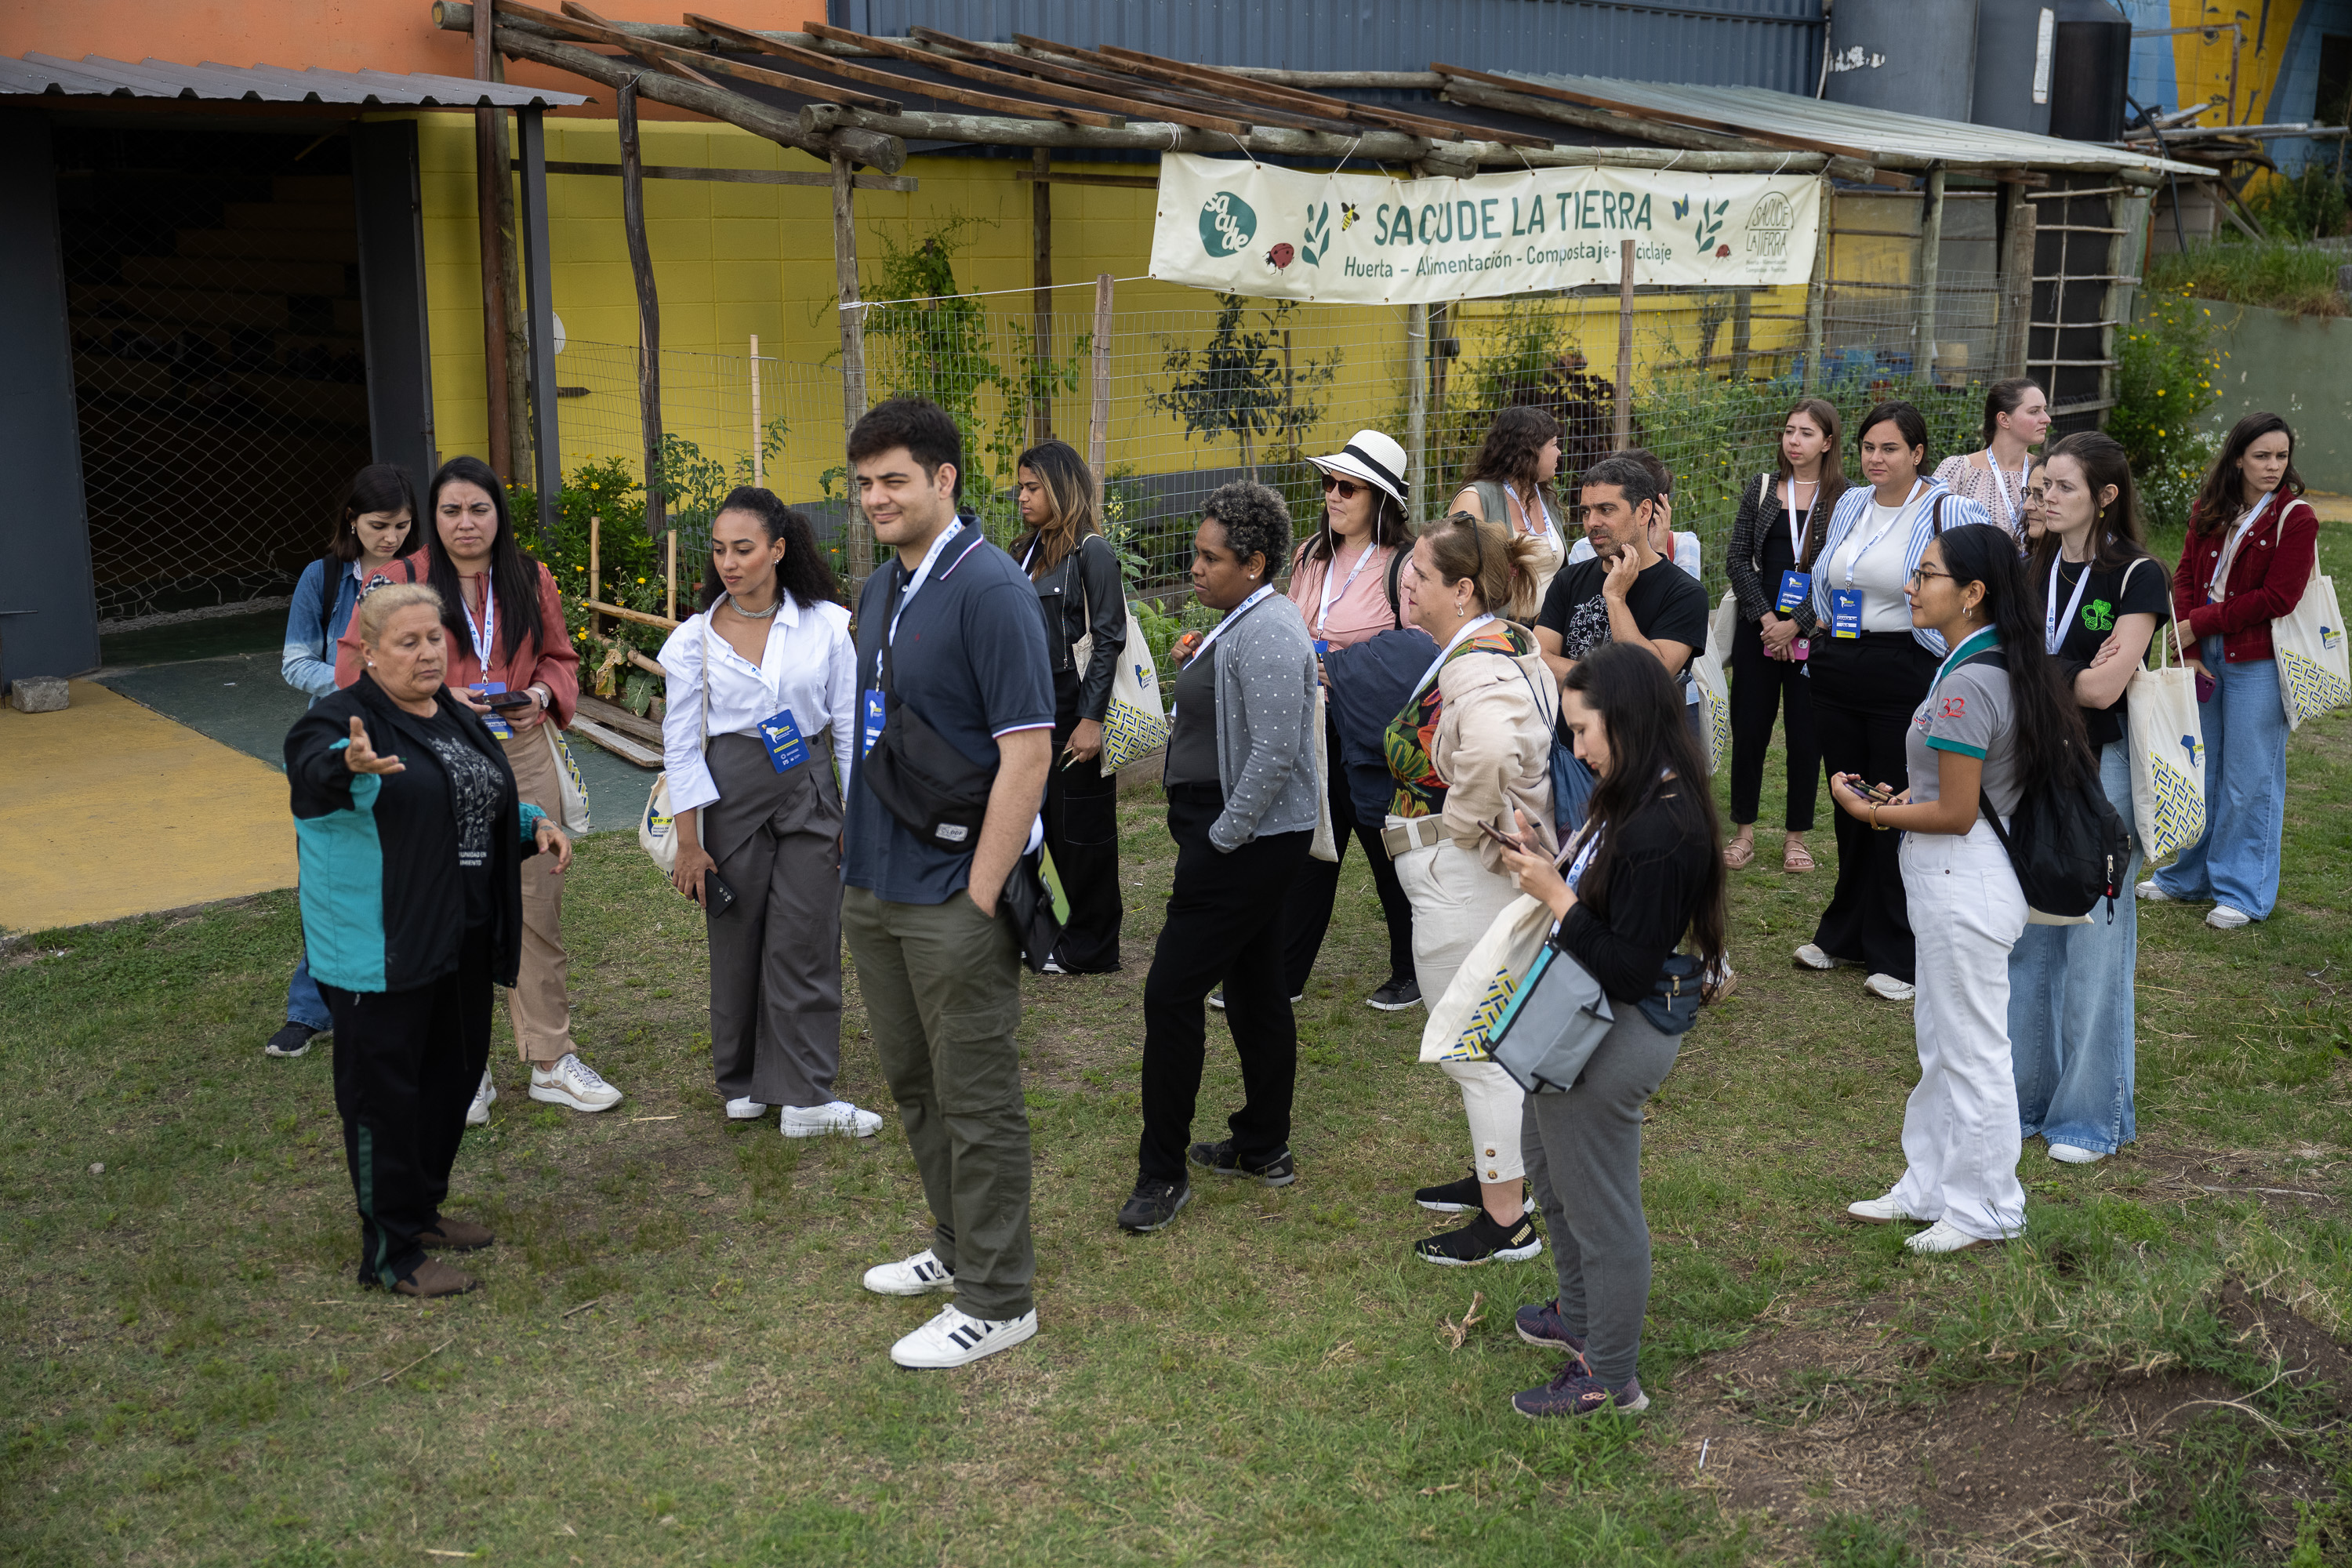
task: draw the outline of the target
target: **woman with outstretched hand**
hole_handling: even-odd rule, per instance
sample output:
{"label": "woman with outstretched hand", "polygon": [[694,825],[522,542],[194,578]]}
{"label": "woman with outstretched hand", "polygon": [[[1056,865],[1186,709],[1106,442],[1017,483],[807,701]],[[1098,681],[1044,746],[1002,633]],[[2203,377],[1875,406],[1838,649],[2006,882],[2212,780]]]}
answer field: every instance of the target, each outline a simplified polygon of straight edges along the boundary
{"label": "woman with outstretched hand", "polygon": [[335,1093],[362,1226],[361,1282],[417,1298],[459,1294],[478,1282],[427,1253],[480,1249],[495,1239],[484,1226],[441,1213],[469,1103],[488,1058],[492,985],[514,983],[523,927],[521,880],[561,873],[571,862],[570,840],[537,807],[520,801],[504,750],[478,715],[444,685],[449,658],[439,595],[421,584],[381,586],[362,599],[352,620],[362,664],[352,685],[320,700],[289,731],[284,749],[300,859],[300,900],[310,963],[333,1020]]}

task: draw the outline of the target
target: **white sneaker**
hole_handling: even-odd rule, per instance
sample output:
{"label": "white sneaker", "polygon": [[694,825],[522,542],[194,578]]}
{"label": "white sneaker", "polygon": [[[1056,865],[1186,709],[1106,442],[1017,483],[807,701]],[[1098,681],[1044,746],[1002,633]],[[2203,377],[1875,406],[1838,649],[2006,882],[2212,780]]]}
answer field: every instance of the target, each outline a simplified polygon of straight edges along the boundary
{"label": "white sneaker", "polygon": [[2217,903],[2206,915],[2204,923],[2216,930],[2235,930],[2250,924],[2252,917],[2231,906]]}
{"label": "white sneaker", "polygon": [[1907,1238],[1905,1244],[1909,1250],[1921,1255],[1937,1255],[1958,1251],[1983,1244],[1982,1239],[1969,1235],[1940,1219],[1928,1228]]}
{"label": "white sneaker", "polygon": [[1034,1338],[1038,1326],[1034,1309],[1018,1318],[1000,1321],[973,1319],[950,1303],[931,1320],[895,1342],[890,1352],[893,1363],[908,1369],[943,1369],[959,1367]]}
{"label": "white sneaker", "polygon": [[803,1108],[784,1106],[780,1111],[780,1131],[787,1138],[802,1138],[836,1134],[856,1137],[873,1136],[882,1124],[882,1116],[837,1100],[821,1106]]}
{"label": "white sneaker", "polygon": [[581,1112],[601,1112],[622,1101],[624,1095],[572,1053],[567,1053],[549,1068],[532,1066],[529,1095],[534,1100],[562,1105]]}
{"label": "white sneaker", "polygon": [[1916,996],[1916,986],[1884,973],[1871,974],[1865,981],[1865,989],[1874,994],[1889,1001],[1899,1002],[1912,1001]]}
{"label": "white sneaker", "polygon": [[878,1265],[865,1272],[862,1281],[864,1288],[875,1293],[896,1296],[917,1296],[937,1290],[951,1290],[954,1287],[954,1273],[940,1263],[933,1252],[927,1248],[901,1261]]}
{"label": "white sneaker", "polygon": [[2164,889],[2156,879],[2150,879],[2137,884],[2136,889],[2137,897],[2143,901],[2161,902],[2178,901],[2175,897]]}
{"label": "white sneaker", "polygon": [[1796,949],[1793,955],[1794,963],[1800,966],[1819,971],[1828,971],[1851,965],[1852,961],[1839,959],[1832,956],[1815,943],[1808,942]]}
{"label": "white sneaker", "polygon": [[764,1116],[769,1109],[764,1103],[745,1097],[733,1099],[726,1102],[725,1110],[727,1118],[731,1121],[757,1120]]}
{"label": "white sneaker", "polygon": [[2048,1144],[2048,1153],[2051,1158],[2061,1163],[2087,1165],[2097,1163],[2103,1158],[2102,1154],[2076,1146],[2063,1143],[2053,1142]]}
{"label": "white sneaker", "polygon": [[493,1079],[487,1067],[466,1116],[466,1124],[469,1126],[486,1125],[489,1120],[489,1109],[498,1098]]}
{"label": "white sneaker", "polygon": [[1880,1224],[1901,1222],[1920,1223],[1920,1218],[1902,1208],[1891,1193],[1877,1198],[1858,1201],[1848,1205],[1846,1212],[1852,1216],[1868,1223]]}

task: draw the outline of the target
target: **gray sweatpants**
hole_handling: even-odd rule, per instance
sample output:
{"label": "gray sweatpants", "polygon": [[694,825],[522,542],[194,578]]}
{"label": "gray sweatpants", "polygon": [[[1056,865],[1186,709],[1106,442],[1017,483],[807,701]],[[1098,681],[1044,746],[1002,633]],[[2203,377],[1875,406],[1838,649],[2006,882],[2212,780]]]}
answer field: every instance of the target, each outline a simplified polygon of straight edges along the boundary
{"label": "gray sweatpants", "polygon": [[1675,1063],[1680,1038],[1655,1030],[1633,1005],[1612,1001],[1617,1019],[1570,1092],[1527,1094],[1522,1117],[1523,1154],[1531,1187],[1544,1215],[1555,1256],[1559,1310],[1570,1332],[1586,1340],[1585,1357],[1600,1379],[1613,1388],[1633,1376],[1652,1276],[1652,1251],[1642,1205],[1640,1163],[1643,1108]]}

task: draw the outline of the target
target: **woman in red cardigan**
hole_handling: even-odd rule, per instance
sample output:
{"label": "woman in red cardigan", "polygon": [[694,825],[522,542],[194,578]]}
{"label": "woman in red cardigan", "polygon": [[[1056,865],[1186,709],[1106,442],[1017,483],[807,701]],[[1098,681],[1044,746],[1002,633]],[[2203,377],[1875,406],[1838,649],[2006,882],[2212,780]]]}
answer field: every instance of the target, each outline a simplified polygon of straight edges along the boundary
{"label": "woman in red cardigan", "polygon": [[[504,485],[481,459],[463,455],[445,462],[431,482],[421,549],[391,563],[375,580],[427,582],[441,593],[448,650],[447,687],[454,700],[482,714],[503,745],[522,799],[575,835],[585,825],[563,822],[562,761],[547,723],[561,727],[571,720],[579,698],[578,666],[554,581],[545,566],[523,556],[517,545]],[[561,930],[563,876],[525,868],[522,900],[523,931],[519,978],[508,999],[520,1056],[530,1065],[529,1098],[588,1113],[608,1110],[624,1097],[578,1057],[569,1031],[568,962]],[[363,657],[353,631],[338,643],[337,679],[343,686],[356,679]],[[497,1091],[487,1068],[467,1120],[485,1123]]]}
{"label": "woman in red cardigan", "polygon": [[2294,434],[2274,413],[2248,415],[2233,427],[2191,508],[2189,534],[2171,585],[2185,660],[2199,671],[2207,804],[2207,832],[2171,866],[2138,886],[2139,898],[2153,900],[2215,900],[2205,923],[2230,931],[2267,916],[2275,904],[2280,874],[2287,728],[2270,624],[2296,606],[2314,571],[2317,521],[2292,461]]}

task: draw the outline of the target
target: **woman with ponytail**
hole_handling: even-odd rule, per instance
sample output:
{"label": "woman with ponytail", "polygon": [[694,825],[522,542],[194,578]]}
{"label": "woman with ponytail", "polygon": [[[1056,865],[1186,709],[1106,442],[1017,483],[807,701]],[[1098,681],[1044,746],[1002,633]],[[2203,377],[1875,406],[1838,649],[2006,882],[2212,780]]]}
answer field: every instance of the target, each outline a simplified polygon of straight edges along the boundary
{"label": "woman with ponytail", "polygon": [[[1481,826],[1516,836],[1516,814],[1524,813],[1548,854],[1552,844],[1551,743],[1559,711],[1558,689],[1527,621],[1535,610],[1541,553],[1534,541],[1502,523],[1457,512],[1422,530],[1402,576],[1408,617],[1442,649],[1389,729],[1386,748],[1396,789],[1382,839],[1412,908],[1412,948],[1420,994],[1434,1006],[1480,936],[1518,893],[1513,878]],[[1542,1247],[1527,1213],[1520,1129],[1521,1090],[1504,1069],[1489,1059],[1442,1062],[1461,1088],[1471,1130],[1472,1170],[1468,1177],[1419,1190],[1415,1201],[1433,1212],[1473,1214],[1467,1226],[1419,1241],[1414,1254],[1428,1263],[1456,1266],[1534,1258]]]}
{"label": "woman with ponytail", "polygon": [[2024,1228],[2023,1194],[2016,1172],[2021,1140],[2009,1033],[2010,952],[2025,928],[2028,908],[2008,853],[1984,813],[2013,814],[2027,783],[2062,790],[2079,781],[2088,755],[2079,706],[2046,650],[2039,609],[2010,532],[1989,523],[1950,527],[1925,544],[1906,590],[1916,626],[1937,633],[1947,651],[1906,730],[1907,790],[1846,772],[1832,774],[1832,798],[1864,831],[1900,833],[1899,858],[1917,963],[1914,1021],[1922,1077],[1907,1100],[1902,1138],[1907,1170],[1889,1193],[1848,1205],[1851,1215],[1870,1223],[1916,1222],[1930,1226],[1906,1244],[1916,1254],[1941,1254],[2016,1236]]}

